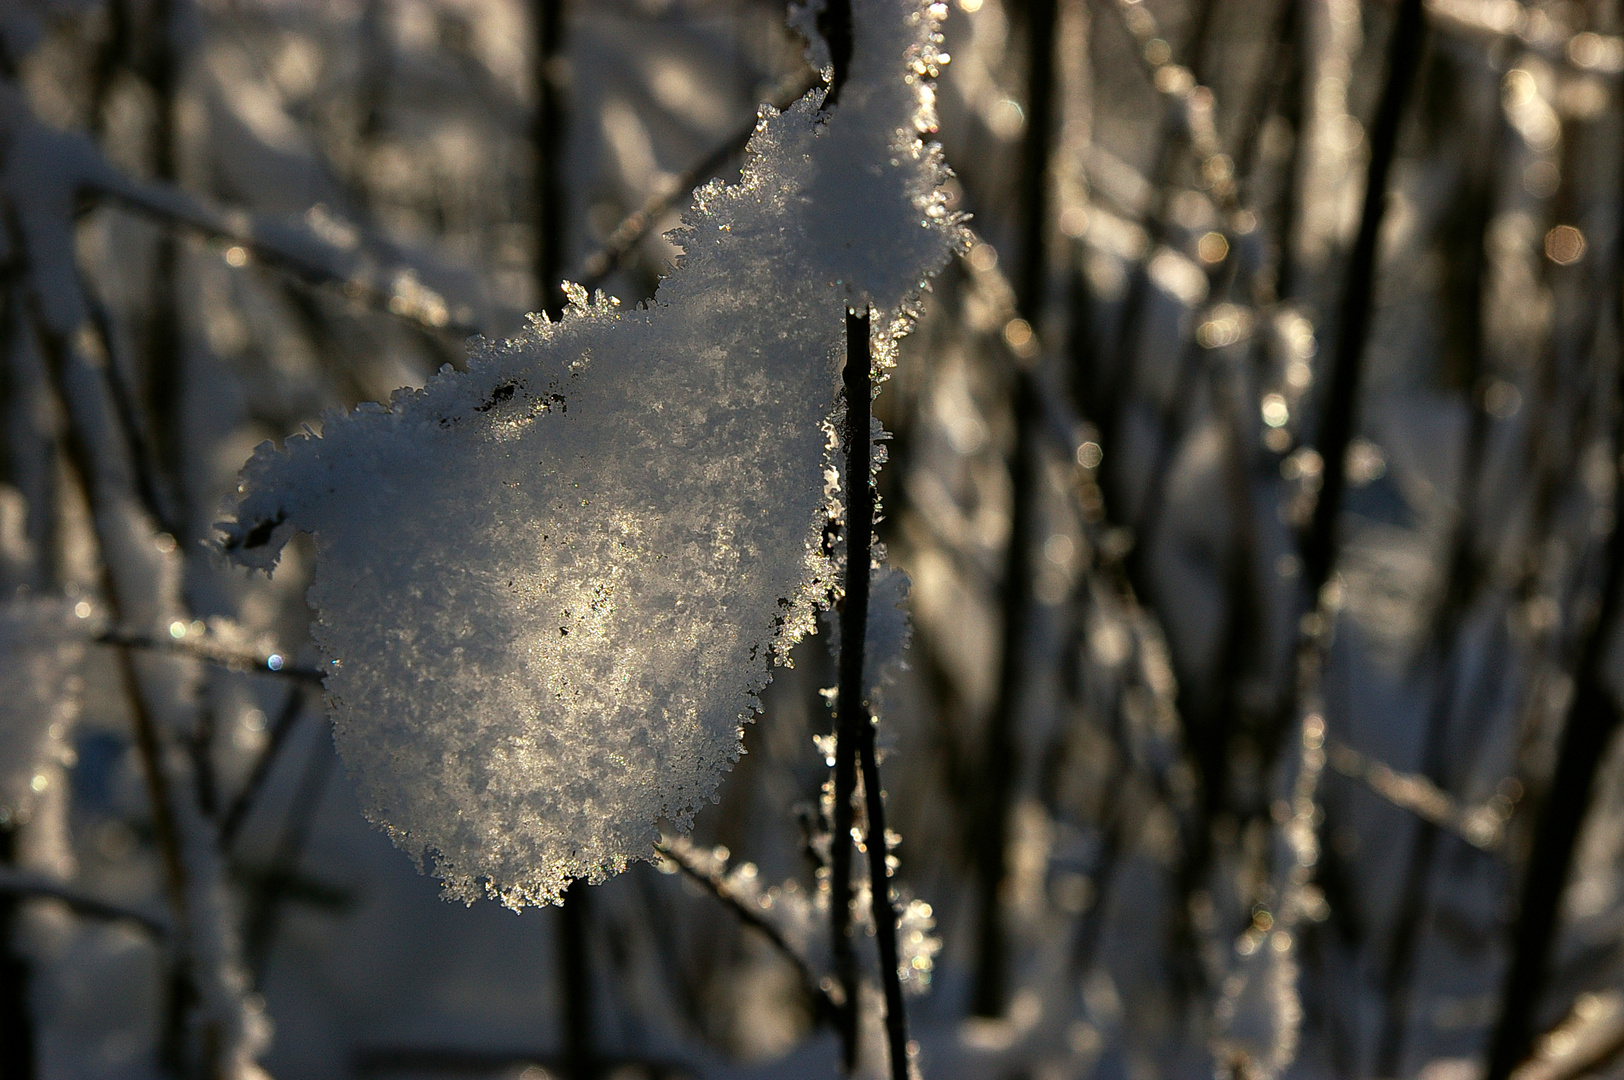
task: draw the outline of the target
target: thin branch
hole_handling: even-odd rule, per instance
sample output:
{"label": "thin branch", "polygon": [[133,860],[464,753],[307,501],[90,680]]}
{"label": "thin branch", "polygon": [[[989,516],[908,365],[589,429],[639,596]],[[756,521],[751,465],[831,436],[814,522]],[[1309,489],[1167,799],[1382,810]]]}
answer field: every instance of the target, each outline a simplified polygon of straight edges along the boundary
{"label": "thin branch", "polygon": [[333,747],[318,733],[285,818],[272,857],[253,894],[248,900],[243,920],[243,952],[245,964],[257,983],[262,976],[278,924],[278,907],[295,876],[325,790],[334,757]]}
{"label": "thin branch", "polygon": [[1492,42],[1504,41],[1534,53],[1548,62],[1573,70],[1617,77],[1621,70],[1619,57],[1624,56],[1624,37],[1587,31],[1573,34],[1563,23],[1561,10],[1496,0],[1426,0],[1427,14],[1439,28],[1486,37]]}
{"label": "thin branch", "polygon": [[[275,228],[239,212],[225,213],[206,208],[186,194],[122,177],[117,183],[87,186],[133,211],[165,223],[185,227],[205,237],[239,248],[251,259],[295,277],[309,285],[337,287],[346,298],[423,330],[460,338],[479,333],[481,328],[452,319],[442,305],[424,304],[394,290],[383,288],[366,277],[347,274],[332,266],[325,265],[273,235]],[[299,237],[311,246],[325,246],[310,237]],[[331,255],[348,255],[335,249]]]}
{"label": "thin branch", "polygon": [[240,790],[220,819],[219,834],[219,845],[222,851],[229,851],[272,769],[280,752],[302,711],[303,691],[297,685],[290,689],[282,710],[270,728],[265,746],[254,763]]}
{"label": "thin branch", "polygon": [[[898,914],[890,896],[889,841],[884,818],[884,796],[877,762],[875,726],[867,699],[866,642],[875,504],[871,454],[872,365],[869,311],[847,314],[847,358],[843,376],[847,411],[845,598],[840,611],[841,641],[837,706],[841,741],[856,737],[855,750],[863,781],[872,912],[886,1005],[886,1028],[892,1080],[908,1080],[908,1039],[896,936]],[[849,830],[836,833],[836,849],[848,849],[853,838]],[[846,1004],[855,1018],[858,1003],[853,993]]]}
{"label": "thin branch", "polygon": [[77,914],[106,921],[122,921],[132,923],[160,941],[170,934],[170,926],[165,920],[153,914],[100,898],[61,882],[11,867],[0,866],[0,894],[25,898],[53,899],[62,902]]}
{"label": "thin branch", "polygon": [[564,31],[564,0],[532,0],[533,81],[537,100],[531,131],[535,170],[533,186],[536,239],[534,270],[537,309],[557,320],[563,309],[562,275],[564,271],[566,206],[562,161],[565,145],[566,108],[561,79]]}
{"label": "thin branch", "polygon": [[794,966],[800,978],[803,990],[813,1004],[816,1022],[834,1022],[839,1018],[840,1008],[815,976],[807,962],[786,940],[779,928],[736,894],[722,875],[707,871],[695,864],[681,846],[662,840],[655,843],[655,850],[671,861],[683,874],[703,887],[738,916],[742,921],[762,934],[774,948]]}
{"label": "thin branch", "polygon": [[289,665],[278,652],[264,657],[254,653],[242,652],[204,638],[196,639],[189,637],[167,638],[119,630],[107,630],[93,639],[96,643],[124,648],[179,653],[236,671],[252,670],[257,673],[320,684],[325,674],[319,669]]}
{"label": "thin branch", "polygon": [[[1483,316],[1495,201],[1492,187],[1507,136],[1505,110],[1497,109],[1484,167],[1472,175],[1458,201],[1467,250],[1462,258],[1451,252],[1445,258],[1463,284],[1456,302],[1467,310],[1452,327],[1469,414],[1443,593],[1431,625],[1428,645],[1421,660],[1436,659],[1438,672],[1426,715],[1418,781],[1435,788],[1439,797],[1454,804],[1446,791],[1451,721],[1466,678],[1458,641],[1480,576],[1476,554],[1479,490],[1485,465],[1490,416],[1477,391],[1485,360]],[[1503,841],[1504,817],[1481,817],[1476,824],[1485,830],[1478,840],[1458,827],[1467,821],[1421,814],[1424,823],[1416,830],[1392,925],[1383,992],[1387,1010],[1377,1048],[1376,1067],[1380,1075],[1398,1074],[1410,1023],[1414,981],[1421,951],[1417,946],[1427,924],[1438,827],[1451,830],[1485,851]]]}
{"label": "thin branch", "polygon": [[[621,264],[629,253],[637,248],[679,200],[687,198],[696,187],[717,174],[735,157],[742,153],[760,123],[755,119],[739,129],[682,173],[648,196],[640,207],[621,220],[611,232],[603,247],[584,262],[579,272],[581,285],[590,291],[601,285]],[[784,80],[774,92],[771,101],[773,108],[781,112],[822,81],[815,76],[801,73]]]}

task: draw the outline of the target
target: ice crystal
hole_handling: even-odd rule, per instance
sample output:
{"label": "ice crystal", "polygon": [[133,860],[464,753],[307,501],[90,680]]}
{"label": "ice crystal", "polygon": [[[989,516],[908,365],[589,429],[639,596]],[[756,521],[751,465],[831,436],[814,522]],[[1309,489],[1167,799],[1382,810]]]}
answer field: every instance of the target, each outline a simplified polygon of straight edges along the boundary
{"label": "ice crystal", "polygon": [[575,287],[562,322],[539,320],[513,341],[477,345],[467,373],[443,372],[425,388],[325,419],[322,434],[261,447],[248,465],[223,546],[242,564],[269,569],[293,531],[314,533],[318,558],[311,593],[338,743],[370,816],[413,856],[428,856],[454,898],[491,894],[510,906],[555,901],[572,878],[599,879],[651,854],[658,820],[685,825],[741,751],[741,724],[754,711],[771,659],[811,628],[814,607],[830,583],[819,541],[825,512],[826,426],[836,412],[845,307],[873,305],[880,364],[910,324],[926,281],[962,242],[960,222],[943,206],[940,151],[919,137],[935,127],[924,77],[938,62],[935,9],[906,0],[861,0],[853,5],[857,46],[837,110],[824,114],[819,89],[780,115],[764,108],[738,185],[707,184],[684,221],[683,259],[648,306],[629,311]]}

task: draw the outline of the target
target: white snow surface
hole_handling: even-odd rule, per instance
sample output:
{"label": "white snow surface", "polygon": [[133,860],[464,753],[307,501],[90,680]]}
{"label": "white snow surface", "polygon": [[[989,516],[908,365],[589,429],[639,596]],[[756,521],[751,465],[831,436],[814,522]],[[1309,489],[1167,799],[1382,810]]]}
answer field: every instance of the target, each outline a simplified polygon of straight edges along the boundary
{"label": "white snow surface", "polygon": [[935,128],[929,79],[940,62],[936,24],[946,9],[905,0],[855,0],[855,56],[836,109],[822,114],[818,89],[780,115],[764,108],[738,185],[701,188],[678,236],[686,255],[648,306],[626,312],[575,287],[562,323],[536,319],[522,335],[500,344],[477,343],[467,373],[444,371],[421,390],[324,418],[324,431],[261,446],[247,466],[223,546],[240,563],[269,570],[295,530],[315,534],[314,634],[330,667],[326,683],[338,744],[369,815],[413,858],[429,857],[449,896],[469,902],[485,893],[512,907],[556,901],[573,878],[597,881],[652,853],[660,820],[685,827],[741,751],[741,733],[776,658],[809,629],[832,576],[821,548],[830,422],[837,423],[846,306],[873,305],[877,366],[885,367],[931,276],[965,240],[937,189],[948,175],[937,148],[920,137]]}

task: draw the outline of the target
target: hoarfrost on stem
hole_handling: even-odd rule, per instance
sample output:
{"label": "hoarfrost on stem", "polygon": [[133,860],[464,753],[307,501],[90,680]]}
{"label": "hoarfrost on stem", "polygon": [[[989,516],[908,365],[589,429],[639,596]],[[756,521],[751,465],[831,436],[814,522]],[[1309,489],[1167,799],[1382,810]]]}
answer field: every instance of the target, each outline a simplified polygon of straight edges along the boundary
{"label": "hoarfrost on stem", "polygon": [[962,223],[943,206],[941,152],[920,137],[935,127],[929,79],[943,60],[935,27],[946,7],[907,0],[857,0],[853,5],[856,50],[836,111],[820,113],[821,88],[780,114],[764,108],[738,185],[701,188],[683,226],[684,257],[648,306],[627,312],[574,286],[562,323],[538,319],[513,341],[477,345],[467,373],[443,372],[424,389],[324,419],[324,432],[260,447],[244,471],[239,502],[223,544],[237,562],[269,570],[292,532],[314,532],[318,557],[311,591],[338,743],[370,815],[410,854],[430,857],[450,896],[469,902],[483,892],[513,907],[556,900],[574,877],[598,880],[652,854],[659,820],[685,826],[741,751],[741,735],[775,658],[806,632],[832,578],[819,541],[826,514],[827,429],[836,416],[845,308],[873,306],[878,364],[887,365],[929,279],[964,241]]}
{"label": "hoarfrost on stem", "polygon": [[42,768],[56,763],[64,731],[75,720],[79,706],[73,685],[82,679],[79,669],[84,650],[80,628],[69,603],[58,599],[20,597],[0,606],[0,824],[26,820],[46,781]]}

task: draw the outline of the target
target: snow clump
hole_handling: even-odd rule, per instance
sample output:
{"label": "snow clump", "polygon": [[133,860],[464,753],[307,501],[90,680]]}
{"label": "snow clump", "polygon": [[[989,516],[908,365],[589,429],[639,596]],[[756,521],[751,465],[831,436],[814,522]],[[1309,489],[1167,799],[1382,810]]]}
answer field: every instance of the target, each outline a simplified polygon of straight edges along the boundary
{"label": "snow clump", "polygon": [[845,308],[873,305],[877,364],[883,368],[914,318],[925,283],[964,242],[962,222],[943,205],[941,152],[920,137],[935,129],[929,79],[942,61],[936,25],[946,8],[907,0],[853,0],[855,52],[836,109],[823,114],[819,88],[781,114],[763,108],[738,185],[710,184],[698,191],[679,238],[686,254],[649,304],[627,312],[574,286],[561,323],[539,319],[512,341],[476,344],[467,373],[445,370],[423,389],[324,418],[323,431],[260,447],[244,470],[234,520],[223,525],[225,550],[241,564],[270,570],[293,532],[313,532],[318,553],[311,599],[337,741],[369,815],[415,858],[429,857],[449,896],[469,902],[484,892],[513,907],[556,901],[573,878],[597,881],[652,853],[657,821],[686,827],[741,751],[742,730],[776,659],[807,631],[832,579],[822,545],[831,422],[837,426]]}

